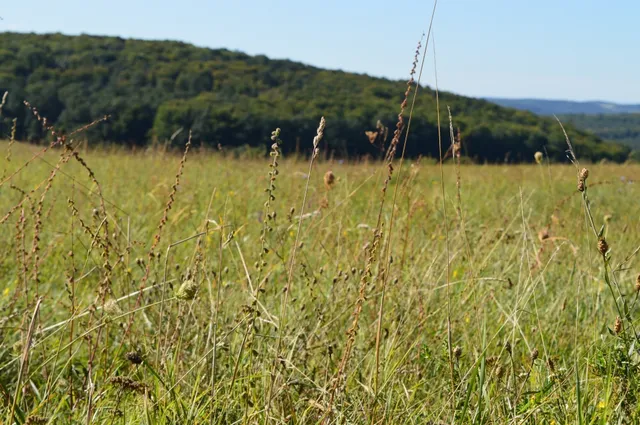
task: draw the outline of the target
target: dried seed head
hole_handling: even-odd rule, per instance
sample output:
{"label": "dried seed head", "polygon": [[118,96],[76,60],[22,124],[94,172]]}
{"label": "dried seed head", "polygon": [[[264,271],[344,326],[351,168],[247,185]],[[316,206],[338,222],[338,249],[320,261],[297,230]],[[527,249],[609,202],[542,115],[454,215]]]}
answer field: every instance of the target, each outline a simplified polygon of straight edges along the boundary
{"label": "dried seed head", "polygon": [[534,153],[534,158],[537,164],[542,164],[543,157],[543,153],[539,151],[538,151]]}
{"label": "dried seed head", "polygon": [[188,279],[183,282],[179,288],[176,293],[176,298],[186,301],[194,299],[197,291],[198,287],[197,283],[192,279]]}
{"label": "dried seed head", "polygon": [[620,317],[618,316],[617,315],[614,325],[614,332],[616,335],[620,333],[622,329],[622,322]]}
{"label": "dried seed head", "polygon": [[317,129],[317,135],[313,138],[314,155],[317,155],[318,147],[319,143],[323,137],[323,135],[325,127],[326,122],[324,117],[321,117],[321,119],[319,125]]}
{"label": "dried seed head", "polygon": [[109,316],[117,316],[123,313],[116,300],[114,299],[110,299],[105,302],[103,308],[105,313]]}
{"label": "dried seed head", "polygon": [[453,143],[452,148],[453,155],[455,158],[459,158],[461,155],[461,143],[458,141],[457,141]]}
{"label": "dried seed head", "polygon": [[132,363],[138,365],[136,364],[140,364],[144,361],[140,353],[136,351],[132,351],[125,354],[125,358]]}
{"label": "dried seed head", "polygon": [[321,210],[322,209],[327,209],[329,206],[329,201],[326,196],[321,199],[319,205]]}
{"label": "dried seed head", "polygon": [[324,175],[324,184],[328,191],[332,188],[335,183],[335,176],[331,170],[328,170]]}
{"label": "dried seed head", "polygon": [[538,349],[534,348],[530,354],[531,359],[532,363],[538,358],[539,354],[539,353]]}
{"label": "dried seed head", "polygon": [[583,192],[585,189],[585,182],[588,177],[589,173],[587,169],[586,168],[582,168],[578,174],[578,183],[577,187],[578,191]]}
{"label": "dried seed head", "polygon": [[27,419],[24,424],[27,425],[37,425],[46,424],[48,421],[48,419],[44,417],[36,415],[30,415]]}
{"label": "dried seed head", "polygon": [[507,351],[507,353],[512,354],[512,349],[511,345],[509,341],[506,341],[504,345],[505,351]]}
{"label": "dried seed head", "polygon": [[453,349],[453,354],[456,359],[458,359],[460,358],[462,354],[462,350],[461,347],[457,346]]}
{"label": "dried seed head", "polygon": [[609,251],[609,247],[604,237],[601,237],[598,241],[598,249],[600,253],[604,256]]}
{"label": "dried seed head", "polygon": [[146,386],[145,384],[134,380],[130,378],[120,376],[116,376],[110,380],[111,383],[118,386],[124,390],[136,392],[140,393],[144,393]]}
{"label": "dried seed head", "polygon": [[550,356],[547,360],[547,364],[549,368],[549,369],[553,374],[555,371],[555,363],[554,361]]}
{"label": "dried seed head", "polygon": [[583,181],[587,179],[589,175],[589,173],[588,169],[584,168],[582,168],[579,173],[578,176],[580,178],[578,179]]}
{"label": "dried seed head", "polygon": [[9,92],[7,91],[6,90],[3,96],[1,101],[0,102],[0,113],[1,113],[4,106],[6,102]]}
{"label": "dried seed head", "polygon": [[635,288],[637,292],[640,292],[640,273],[637,277],[636,281]]}

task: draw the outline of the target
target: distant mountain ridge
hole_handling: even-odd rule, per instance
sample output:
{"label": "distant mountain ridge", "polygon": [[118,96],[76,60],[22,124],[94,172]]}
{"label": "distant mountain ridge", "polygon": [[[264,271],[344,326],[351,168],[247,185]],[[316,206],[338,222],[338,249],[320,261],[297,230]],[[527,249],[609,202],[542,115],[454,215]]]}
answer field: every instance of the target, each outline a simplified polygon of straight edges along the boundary
{"label": "distant mountain ridge", "polygon": [[539,115],[580,114],[610,114],[633,113],[640,113],[640,104],[621,104],[603,101],[578,101],[558,100],[538,99],[524,98],[520,99],[502,98],[496,98],[493,97],[485,99],[501,106],[529,111]]}

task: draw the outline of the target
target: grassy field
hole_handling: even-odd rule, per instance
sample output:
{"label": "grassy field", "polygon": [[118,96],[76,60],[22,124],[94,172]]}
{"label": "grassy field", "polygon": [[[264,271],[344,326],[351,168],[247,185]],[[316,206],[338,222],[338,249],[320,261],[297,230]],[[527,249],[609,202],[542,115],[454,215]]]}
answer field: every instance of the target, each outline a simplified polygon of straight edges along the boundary
{"label": "grassy field", "polygon": [[263,160],[241,160],[193,148],[182,162],[180,154],[155,150],[135,152],[51,149],[40,156],[41,147],[1,143],[3,177],[0,189],[2,291],[0,295],[0,423],[188,424],[297,423],[382,424],[472,423],[581,424],[634,423],[640,419],[638,353],[636,341],[640,194],[638,165],[588,165],[587,192],[577,192],[578,170],[574,165],[444,165],[443,170],[432,161],[397,163],[382,202],[387,167],[380,163],[339,163],[317,159],[311,169],[308,160],[274,157]]}

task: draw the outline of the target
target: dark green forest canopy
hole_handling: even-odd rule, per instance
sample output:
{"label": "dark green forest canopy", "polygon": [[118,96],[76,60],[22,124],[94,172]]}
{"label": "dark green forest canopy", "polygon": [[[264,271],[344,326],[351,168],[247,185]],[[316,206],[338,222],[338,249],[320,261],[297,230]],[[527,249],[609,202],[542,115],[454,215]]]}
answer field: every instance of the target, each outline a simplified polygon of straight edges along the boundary
{"label": "dark green forest canopy", "polygon": [[[309,148],[320,117],[325,115],[327,123],[323,148],[339,156],[377,155],[378,151],[365,135],[365,130],[373,130],[378,119],[393,131],[406,83],[344,72],[325,70],[286,60],[271,60],[263,56],[252,56],[223,49],[208,49],[173,41],[145,41],[106,37],[0,33],[0,93],[8,90],[10,94],[0,125],[0,139],[8,136],[11,118],[18,118],[18,138],[37,141],[43,138],[42,128],[22,103],[27,99],[61,131],[70,131],[106,114],[111,115],[111,121],[90,130],[86,137],[92,142],[138,145],[167,140],[179,129],[192,129],[195,143],[230,147],[246,145],[268,147],[271,130],[281,127],[286,150]],[[503,108],[486,101],[441,92],[440,97],[445,147],[449,144],[445,107],[451,107],[455,126],[461,129],[464,153],[478,161],[531,161],[535,151],[546,149],[552,159],[566,161],[564,136],[556,121],[526,112]],[[406,154],[437,156],[438,142],[435,90],[423,86],[417,100]],[[618,161],[626,160],[629,151],[628,147],[604,142],[597,136],[567,127],[578,157],[593,160],[605,158]],[[172,143],[184,144],[187,131],[183,131]]]}
{"label": "dark green forest canopy", "polygon": [[625,113],[623,114],[573,114],[560,116],[561,120],[572,124],[578,128],[592,133],[604,139],[621,143],[635,149],[634,155],[638,155],[638,150],[640,150],[640,113]]}

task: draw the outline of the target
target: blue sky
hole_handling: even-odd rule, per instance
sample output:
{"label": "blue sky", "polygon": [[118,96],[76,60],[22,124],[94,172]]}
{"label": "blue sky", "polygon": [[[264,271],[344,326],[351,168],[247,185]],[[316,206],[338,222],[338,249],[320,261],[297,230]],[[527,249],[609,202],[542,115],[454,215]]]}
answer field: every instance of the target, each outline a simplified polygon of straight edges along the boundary
{"label": "blue sky", "polygon": [[[57,0],[24,0],[0,2],[0,31],[84,33],[151,39],[171,39],[185,41],[206,47],[223,47],[278,58],[287,58],[326,68],[346,70],[397,79],[406,79],[417,40],[428,25],[434,0],[405,2],[348,0],[309,1],[305,0],[183,0],[178,2],[166,0]],[[640,16],[640,0],[439,0],[434,25],[440,88],[471,96],[527,97],[580,100],[603,100],[627,103],[640,103],[640,54],[640,33],[637,29],[637,20]],[[430,47],[424,83],[433,84],[433,55]]]}

